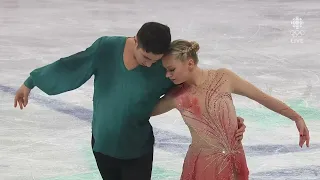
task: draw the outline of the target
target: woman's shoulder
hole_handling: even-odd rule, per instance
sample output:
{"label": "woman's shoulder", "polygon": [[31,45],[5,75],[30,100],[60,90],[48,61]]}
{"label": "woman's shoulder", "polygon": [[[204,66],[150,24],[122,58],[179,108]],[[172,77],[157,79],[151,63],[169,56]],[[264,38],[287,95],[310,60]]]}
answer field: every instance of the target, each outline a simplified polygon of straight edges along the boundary
{"label": "woman's shoulder", "polygon": [[232,70],[231,70],[227,68],[219,68],[215,70],[213,70],[220,74],[228,74],[233,73]]}
{"label": "woman's shoulder", "polygon": [[218,68],[220,69],[211,70],[213,73],[210,74],[214,74],[215,77],[218,77],[224,79],[230,79],[234,76],[236,75],[233,71],[227,68]]}

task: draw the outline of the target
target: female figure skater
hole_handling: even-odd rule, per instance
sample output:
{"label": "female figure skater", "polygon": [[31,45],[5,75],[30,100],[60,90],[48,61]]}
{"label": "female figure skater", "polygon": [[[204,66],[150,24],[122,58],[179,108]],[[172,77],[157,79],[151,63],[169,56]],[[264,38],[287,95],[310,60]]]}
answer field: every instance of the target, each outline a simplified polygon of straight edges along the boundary
{"label": "female figure skater", "polygon": [[289,118],[295,122],[300,135],[300,148],[306,142],[307,147],[309,147],[309,131],[302,117],[284,103],[266,94],[228,69],[206,70],[202,69],[197,66],[198,60],[197,51],[200,49],[198,43],[181,40],[175,40],[172,43],[169,51],[162,60],[163,65],[167,70],[166,76],[172,80],[177,86],[169,93],[163,97],[153,111],[153,116],[164,113],[174,108],[179,110],[191,133],[192,141],[184,161],[183,170],[180,180],[248,180],[249,173],[243,148],[241,141],[236,140],[234,135],[237,129],[237,122],[236,113],[231,94],[233,93],[245,96],[263,105],[271,110]]}

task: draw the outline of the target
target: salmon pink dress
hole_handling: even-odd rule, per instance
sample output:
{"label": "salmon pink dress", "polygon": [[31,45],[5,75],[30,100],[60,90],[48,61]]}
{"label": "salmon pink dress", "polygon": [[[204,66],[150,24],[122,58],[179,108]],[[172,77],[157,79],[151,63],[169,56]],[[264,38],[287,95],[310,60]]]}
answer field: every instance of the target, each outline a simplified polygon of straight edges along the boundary
{"label": "salmon pink dress", "polygon": [[180,85],[172,90],[169,94],[174,98],[177,108],[180,112],[186,124],[190,130],[192,138],[192,142],[189,147],[183,166],[183,171],[181,176],[181,180],[248,180],[249,172],[243,147],[241,142],[235,140],[235,133],[238,127],[237,117],[231,94],[228,91],[228,85],[227,80],[222,72],[211,70],[208,74],[207,78],[204,83],[196,87],[194,86]]}

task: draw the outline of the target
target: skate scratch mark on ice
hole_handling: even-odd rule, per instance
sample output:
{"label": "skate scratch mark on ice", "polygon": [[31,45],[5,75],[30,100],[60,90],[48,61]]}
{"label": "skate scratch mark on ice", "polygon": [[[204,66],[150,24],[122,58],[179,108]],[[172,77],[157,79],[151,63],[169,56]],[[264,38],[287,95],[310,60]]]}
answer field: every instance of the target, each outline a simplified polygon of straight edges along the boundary
{"label": "skate scratch mark on ice", "polygon": [[287,179],[297,179],[302,177],[306,179],[319,179],[320,173],[319,175],[320,170],[320,166],[315,166],[309,165],[311,166],[293,168],[281,169],[274,170],[270,171],[264,171],[252,174],[251,177],[255,178],[270,177],[271,180],[272,178],[273,177],[281,177]]}

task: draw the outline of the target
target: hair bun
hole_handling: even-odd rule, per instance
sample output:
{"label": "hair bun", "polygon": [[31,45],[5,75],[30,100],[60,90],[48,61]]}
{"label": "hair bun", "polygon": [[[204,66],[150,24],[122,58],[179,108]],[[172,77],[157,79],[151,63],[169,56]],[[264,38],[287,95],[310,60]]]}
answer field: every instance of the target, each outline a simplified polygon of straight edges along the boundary
{"label": "hair bun", "polygon": [[195,41],[192,41],[190,42],[191,44],[190,50],[196,53],[197,52],[198,52],[200,48],[199,44]]}

